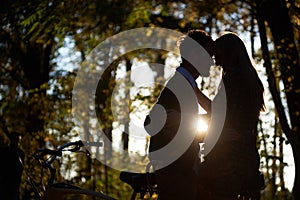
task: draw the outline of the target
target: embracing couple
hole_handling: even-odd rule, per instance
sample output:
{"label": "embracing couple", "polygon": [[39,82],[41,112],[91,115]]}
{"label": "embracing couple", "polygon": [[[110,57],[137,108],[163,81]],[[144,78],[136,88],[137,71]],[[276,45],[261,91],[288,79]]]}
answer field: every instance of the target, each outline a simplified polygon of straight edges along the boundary
{"label": "embracing couple", "polygon": [[[228,31],[214,40],[204,30],[189,30],[186,35],[179,40],[179,48],[182,62],[161,93],[156,103],[145,120],[145,128],[150,136],[149,156],[154,168],[159,191],[158,200],[165,200],[192,200],[196,199],[211,200],[233,200],[246,197],[253,199],[259,199],[259,194],[264,182],[263,177],[259,171],[260,159],[256,145],[257,125],[260,112],[264,109],[263,93],[264,89],[243,41],[234,33]],[[217,136],[216,141],[209,151],[205,153],[203,162],[199,157],[199,143],[205,143],[206,139],[196,136],[195,121],[198,114],[198,105],[205,109],[210,120],[210,127],[206,137]],[[218,65],[223,69],[222,78],[218,93],[212,101],[200,91],[195,80],[200,76],[208,76],[211,65]],[[212,117],[214,109],[220,108],[213,105],[218,101],[224,102],[224,116],[222,120]],[[215,125],[222,128],[216,133]],[[221,91],[224,91],[225,102],[222,98]]]}

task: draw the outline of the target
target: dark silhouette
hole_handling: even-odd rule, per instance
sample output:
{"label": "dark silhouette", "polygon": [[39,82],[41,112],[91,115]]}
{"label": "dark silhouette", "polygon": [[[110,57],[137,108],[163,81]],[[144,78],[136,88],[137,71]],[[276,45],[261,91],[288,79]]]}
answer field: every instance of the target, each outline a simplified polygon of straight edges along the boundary
{"label": "dark silhouette", "polygon": [[[176,71],[174,75],[168,82],[165,87],[161,92],[159,97],[156,103],[151,110],[145,121],[145,128],[151,137],[149,146],[150,160],[155,163],[158,159],[150,154],[166,147],[174,138],[179,131],[180,126],[183,126],[184,134],[189,135],[193,135],[195,131],[195,119],[198,113],[198,108],[197,99],[194,90],[197,86],[195,80],[199,77],[200,73],[207,76],[210,68],[210,63],[200,60],[206,56],[201,57],[199,51],[192,47],[189,41],[190,38],[202,45],[204,54],[211,56],[213,48],[213,40],[207,33],[201,30],[190,30],[181,41],[179,45],[180,53],[182,58],[182,62]],[[196,194],[196,183],[197,179],[193,167],[198,150],[198,140],[196,137],[184,153],[175,161],[167,164],[154,172],[158,186],[159,194],[157,199],[171,199],[173,200],[194,199]],[[166,162],[168,155],[162,155],[158,161],[162,162]],[[195,66],[193,61],[199,65],[206,63],[206,66]],[[181,145],[180,140],[176,145],[180,148]],[[171,150],[169,153],[172,154]]]}
{"label": "dark silhouette", "polygon": [[23,167],[20,161],[20,160],[24,161],[24,153],[18,146],[20,136],[17,132],[13,132],[9,134],[10,144],[8,147],[1,148],[0,151],[1,164],[0,171],[0,199],[11,200],[18,200],[20,199],[19,195],[19,188],[20,186]]}
{"label": "dark silhouette", "polygon": [[225,122],[220,136],[217,142],[213,148],[205,157],[205,161],[200,164],[199,169],[199,179],[198,198],[207,200],[214,199],[220,200],[224,199],[229,200],[237,199],[239,195],[250,196],[254,199],[259,199],[260,190],[264,184],[263,177],[259,170],[260,166],[260,157],[256,146],[257,126],[260,111],[264,110],[263,87],[243,42],[236,34],[228,32],[216,39],[215,44],[215,58],[216,64],[222,67],[224,72],[222,78],[225,88],[227,101]]}

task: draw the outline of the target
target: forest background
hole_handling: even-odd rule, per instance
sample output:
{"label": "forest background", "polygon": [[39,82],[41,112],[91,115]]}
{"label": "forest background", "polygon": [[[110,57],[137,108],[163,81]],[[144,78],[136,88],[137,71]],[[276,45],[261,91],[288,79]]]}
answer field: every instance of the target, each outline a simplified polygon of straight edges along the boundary
{"label": "forest background", "polygon": [[[261,199],[300,199],[300,63],[299,58],[300,2],[296,0],[222,0],[176,1],[162,0],[158,1],[108,0],[79,0],[43,1],[5,0],[0,2],[0,81],[0,143],[2,147],[9,145],[9,133],[18,132],[23,136],[19,146],[25,153],[25,169],[22,177],[21,190],[22,199],[32,198],[29,184],[26,180],[25,171],[39,182],[39,167],[32,160],[32,153],[39,148],[54,148],[66,142],[80,139],[79,130],[72,118],[72,92],[75,79],[81,63],[97,45],[107,38],[127,30],[144,27],[159,27],[179,31],[183,33],[192,28],[204,29],[214,37],[224,30],[233,31],[240,35],[247,45],[250,54],[256,63],[259,74],[264,83],[267,111],[263,113],[258,127],[259,137],[257,142],[262,160],[261,164],[266,180],[266,186],[261,195]],[[148,137],[144,138],[145,142],[138,147],[136,142],[130,142],[130,126],[131,116],[140,110],[144,113],[151,107],[161,88],[158,84],[149,89],[155,95],[138,95],[132,96],[128,86],[134,84],[130,74],[133,68],[140,64],[148,66],[156,83],[166,82],[167,75],[161,65],[149,65],[149,63],[159,63],[164,65],[173,56],[164,51],[142,50],[128,53],[113,61],[103,75],[96,92],[97,118],[101,119],[104,133],[113,141],[111,148],[118,147],[135,152],[146,159],[146,153]],[[64,156],[57,165],[60,170],[58,179],[70,182],[82,187],[105,192],[119,199],[126,199],[132,190],[118,179],[119,171],[102,164],[95,157],[78,154]],[[118,98],[118,121],[113,117],[111,105],[112,97]],[[200,79],[199,84],[205,90],[211,82],[210,79]],[[113,96],[116,85],[120,85],[123,95]],[[211,97],[215,94],[207,89],[207,94]],[[172,62],[169,67],[173,70],[176,65]],[[96,130],[82,130],[87,133]],[[121,76],[123,83],[118,83]]]}

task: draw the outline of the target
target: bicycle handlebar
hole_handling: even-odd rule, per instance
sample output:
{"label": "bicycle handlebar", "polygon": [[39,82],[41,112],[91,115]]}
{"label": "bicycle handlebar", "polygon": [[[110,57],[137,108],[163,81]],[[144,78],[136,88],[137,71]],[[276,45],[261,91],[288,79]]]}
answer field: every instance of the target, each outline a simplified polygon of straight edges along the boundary
{"label": "bicycle handlebar", "polygon": [[[80,139],[79,141],[71,142],[65,144],[60,147],[56,150],[46,149],[38,149],[38,150],[34,152],[34,158],[40,161],[40,160],[44,160],[43,161],[41,164],[42,166],[47,167],[49,168],[52,163],[54,162],[57,157],[61,157],[62,155],[62,151],[71,146],[75,146],[72,148],[67,149],[67,151],[74,152],[78,151],[82,146],[84,146],[83,142]],[[49,160],[45,160],[44,157],[46,155],[51,155],[50,159]]]}
{"label": "bicycle handlebar", "polygon": [[[83,146],[95,146],[102,147],[104,143],[100,142],[94,142],[86,141],[84,142],[80,140],[77,141],[73,142],[69,142],[61,146],[56,150],[46,149],[38,149],[38,150],[34,152],[34,158],[38,160],[43,160],[43,161],[42,165],[45,166],[49,167],[55,160],[57,157],[61,157],[62,155],[62,151],[78,152],[77,151]],[[42,158],[46,155],[51,155],[51,157],[49,160],[45,160]],[[73,148],[68,148],[68,147],[72,147]]]}
{"label": "bicycle handlebar", "polygon": [[[46,193],[47,198],[52,198],[51,193],[51,191],[55,190],[54,193],[58,193],[60,192],[64,195],[67,191],[71,194],[84,194],[91,195],[96,197],[100,197],[101,199],[112,200],[117,200],[113,198],[100,192],[96,192],[89,190],[82,189],[71,185],[65,184],[54,184],[55,174],[56,174],[56,170],[52,165],[52,164],[56,159],[57,157],[61,157],[63,151],[75,152],[79,151],[81,147],[86,146],[94,146],[101,147],[103,146],[103,142],[96,142],[84,141],[78,140],[78,141],[66,143],[59,147],[55,150],[47,149],[48,148],[43,149],[39,149],[35,151],[33,157],[37,160],[38,160],[40,165],[44,168],[46,168],[51,171],[50,172],[50,177],[48,180],[48,186],[51,186],[46,190],[45,188],[44,190]],[[38,191],[37,191],[36,197],[41,197]],[[48,154],[48,157],[44,157],[47,156]],[[56,195],[55,198],[57,197]]]}
{"label": "bicycle handlebar", "polygon": [[62,151],[66,148],[71,146],[75,146],[73,148],[69,149],[67,149],[68,151],[75,152],[79,150],[82,146],[84,146],[83,142],[80,140],[79,141],[71,142],[65,144],[60,147],[59,147],[57,151]]}
{"label": "bicycle handlebar", "polygon": [[46,149],[40,149],[36,150],[34,154],[34,158],[38,159],[42,159],[45,155],[49,155],[62,156],[62,152],[56,150]]}

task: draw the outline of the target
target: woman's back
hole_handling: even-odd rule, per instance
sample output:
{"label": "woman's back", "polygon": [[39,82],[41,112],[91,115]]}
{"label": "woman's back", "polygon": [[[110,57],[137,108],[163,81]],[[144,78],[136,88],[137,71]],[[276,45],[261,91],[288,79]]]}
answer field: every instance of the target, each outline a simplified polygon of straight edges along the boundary
{"label": "woman's back", "polygon": [[255,91],[251,91],[254,84],[253,81],[249,80],[249,77],[241,72],[238,72],[233,74],[224,76],[223,80],[225,87],[227,103],[226,116],[224,127],[238,129],[252,129],[256,128],[257,122],[261,108],[261,103],[258,99],[262,98],[262,94]]}

